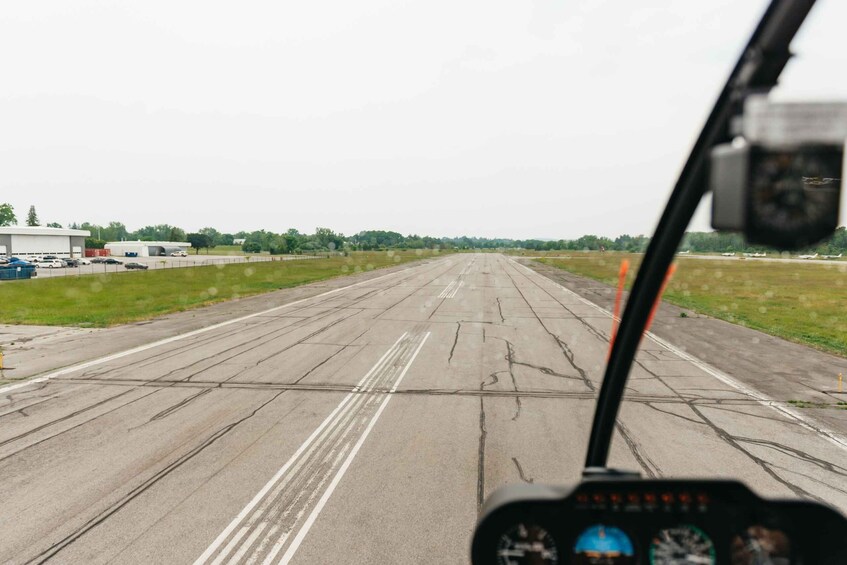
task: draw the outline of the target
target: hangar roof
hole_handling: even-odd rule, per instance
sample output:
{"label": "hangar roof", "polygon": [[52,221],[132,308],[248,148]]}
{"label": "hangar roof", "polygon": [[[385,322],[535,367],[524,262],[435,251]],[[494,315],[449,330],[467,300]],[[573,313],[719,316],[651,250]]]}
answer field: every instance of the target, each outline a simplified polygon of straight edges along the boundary
{"label": "hangar roof", "polygon": [[91,232],[87,230],[57,228],[53,228],[38,226],[6,226],[0,228],[0,234],[5,235],[24,235],[41,236],[43,235],[89,237]]}
{"label": "hangar roof", "polygon": [[150,246],[173,247],[190,247],[191,243],[185,242],[159,241],[140,241],[136,240],[134,241],[118,241],[106,243],[106,246],[129,245],[143,245]]}

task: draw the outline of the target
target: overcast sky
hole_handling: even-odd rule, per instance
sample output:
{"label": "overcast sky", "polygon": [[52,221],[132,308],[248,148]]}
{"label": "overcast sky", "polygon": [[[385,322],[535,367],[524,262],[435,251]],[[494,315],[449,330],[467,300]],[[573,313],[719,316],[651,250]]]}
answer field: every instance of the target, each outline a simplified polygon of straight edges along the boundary
{"label": "overcast sky", "polygon": [[[566,238],[587,234],[649,233],[715,96],[766,4],[765,0],[655,1],[480,1],[395,0],[187,2],[142,0],[138,2],[56,0],[5,2],[0,7],[0,198],[14,205],[21,224],[31,203],[43,222],[122,221],[131,229],[164,222],[192,231],[208,225],[223,231],[328,227],[349,234],[365,229],[391,229],[410,234]],[[800,56],[783,75],[782,97],[846,98],[847,2],[821,0],[794,46]],[[701,213],[692,228],[707,229],[707,217]]]}

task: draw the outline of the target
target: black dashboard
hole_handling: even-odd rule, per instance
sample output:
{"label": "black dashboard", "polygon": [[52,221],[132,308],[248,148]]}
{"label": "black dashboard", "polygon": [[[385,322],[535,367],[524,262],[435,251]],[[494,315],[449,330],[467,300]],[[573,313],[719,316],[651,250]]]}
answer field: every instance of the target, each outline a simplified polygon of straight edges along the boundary
{"label": "black dashboard", "polygon": [[847,564],[847,521],[838,513],[825,505],[801,500],[764,500],[739,482],[722,480],[652,480],[603,478],[586,480],[573,489],[539,485],[518,485],[503,488],[492,495],[484,507],[472,544],[473,564],[524,565],[716,565],[784,565]]}

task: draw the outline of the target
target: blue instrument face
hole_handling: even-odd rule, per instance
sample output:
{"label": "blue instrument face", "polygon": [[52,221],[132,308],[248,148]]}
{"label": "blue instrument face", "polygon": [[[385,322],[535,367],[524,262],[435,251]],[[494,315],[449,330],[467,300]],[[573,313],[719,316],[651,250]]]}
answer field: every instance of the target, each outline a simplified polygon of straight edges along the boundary
{"label": "blue instrument face", "polygon": [[635,556],[635,548],[629,536],[620,528],[599,524],[590,527],[583,531],[577,539],[574,548],[574,555],[579,563],[616,564],[632,563]]}

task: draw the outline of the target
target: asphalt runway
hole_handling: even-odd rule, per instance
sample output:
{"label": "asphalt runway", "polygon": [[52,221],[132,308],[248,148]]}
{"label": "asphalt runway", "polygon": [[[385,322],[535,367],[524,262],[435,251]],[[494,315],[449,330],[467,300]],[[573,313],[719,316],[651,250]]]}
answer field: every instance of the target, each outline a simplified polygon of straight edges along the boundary
{"label": "asphalt runway", "polygon": [[[604,308],[509,258],[498,254],[456,254],[272,307],[238,312],[184,332],[68,364],[59,355],[31,382],[0,386],[0,558],[9,563],[467,563],[471,533],[483,498],[502,485],[520,482],[574,482],[580,475],[597,390],[606,356],[611,320]],[[646,337],[632,373],[610,463],[650,476],[736,477],[764,496],[809,497],[847,510],[847,443],[841,435],[745,383],[743,376],[718,369],[659,336]],[[102,344],[125,329],[90,333]]]}

